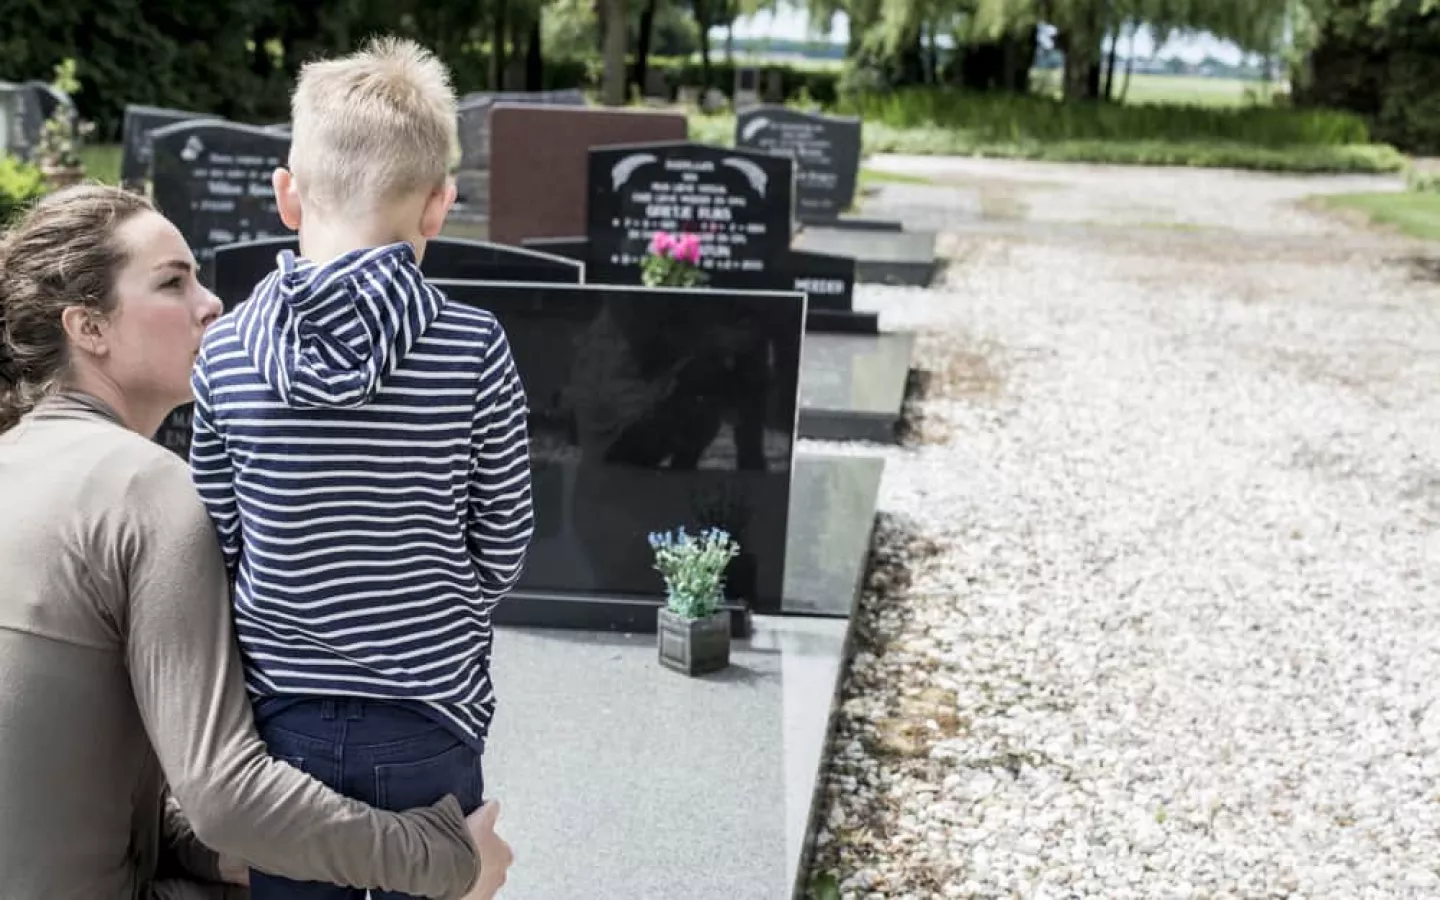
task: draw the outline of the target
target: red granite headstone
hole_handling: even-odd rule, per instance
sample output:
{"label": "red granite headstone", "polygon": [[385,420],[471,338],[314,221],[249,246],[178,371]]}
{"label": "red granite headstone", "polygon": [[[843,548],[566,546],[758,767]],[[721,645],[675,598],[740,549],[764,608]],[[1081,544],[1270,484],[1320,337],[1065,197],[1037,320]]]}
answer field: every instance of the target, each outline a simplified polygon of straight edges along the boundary
{"label": "red granite headstone", "polygon": [[488,240],[517,246],[531,238],[582,236],[586,234],[586,197],[589,148],[599,146],[687,140],[687,120],[683,114],[613,109],[498,104],[490,111],[490,171]]}

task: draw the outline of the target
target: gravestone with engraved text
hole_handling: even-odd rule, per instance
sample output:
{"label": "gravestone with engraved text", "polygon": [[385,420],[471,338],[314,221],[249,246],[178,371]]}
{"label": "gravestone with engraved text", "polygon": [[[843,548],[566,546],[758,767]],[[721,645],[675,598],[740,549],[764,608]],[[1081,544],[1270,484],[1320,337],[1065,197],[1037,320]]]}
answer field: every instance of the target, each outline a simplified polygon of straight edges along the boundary
{"label": "gravestone with engraved text", "polygon": [[862,124],[859,118],[822,115],[776,106],[761,106],[746,110],[737,116],[735,141],[737,146],[792,157],[796,162],[796,209],[800,221],[819,223],[836,219],[853,204],[860,165]]}
{"label": "gravestone with engraved text", "polygon": [[[150,173],[154,201],[158,210],[180,230],[195,256],[202,283],[213,285],[212,263],[215,249],[221,245],[291,234],[279,218],[271,182],[273,170],[287,162],[290,136],[236,123],[207,121],[186,121],[158,129],[151,133],[152,155]],[[171,413],[155,437],[158,442],[182,456],[188,453],[193,408],[188,404]]]}
{"label": "gravestone with engraved text", "polygon": [[635,281],[655,231],[695,233],[701,244],[700,267],[715,285],[756,285],[777,279],[780,262],[789,249],[793,208],[793,166],[790,160],[756,152],[685,142],[595,148],[589,152],[587,233],[594,280],[616,282]]}

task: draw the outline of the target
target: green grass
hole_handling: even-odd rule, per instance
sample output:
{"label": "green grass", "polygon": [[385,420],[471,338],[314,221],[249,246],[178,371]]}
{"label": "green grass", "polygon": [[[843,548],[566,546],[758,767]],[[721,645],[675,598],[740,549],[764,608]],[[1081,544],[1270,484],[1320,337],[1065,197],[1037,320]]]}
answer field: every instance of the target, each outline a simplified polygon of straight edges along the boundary
{"label": "green grass", "polygon": [[[1195,76],[1173,76],[1153,74],[1133,74],[1124,97],[1125,105],[1164,104],[1215,107],[1266,106],[1271,104],[1276,85],[1262,82],[1231,78],[1211,78]],[[1060,88],[1059,73],[1054,71],[1034,71],[1032,75],[1032,87],[1038,95],[1055,98],[1059,96]],[[1124,82],[1123,73],[1118,73],[1116,96]]]}
{"label": "green grass", "polygon": [[86,170],[87,177],[108,184],[119,184],[122,146],[116,144],[95,144],[81,147],[80,155]]}
{"label": "green grass", "polygon": [[934,184],[933,179],[919,175],[878,170],[862,166],[858,174],[858,185],[863,188],[867,185],[885,183],[918,184]]}
{"label": "green grass", "polygon": [[1420,239],[1440,241],[1440,193],[1413,191],[1402,192],[1339,194],[1316,198],[1319,203],[1330,208],[1362,214],[1373,224],[1386,228],[1394,229],[1408,236]]}

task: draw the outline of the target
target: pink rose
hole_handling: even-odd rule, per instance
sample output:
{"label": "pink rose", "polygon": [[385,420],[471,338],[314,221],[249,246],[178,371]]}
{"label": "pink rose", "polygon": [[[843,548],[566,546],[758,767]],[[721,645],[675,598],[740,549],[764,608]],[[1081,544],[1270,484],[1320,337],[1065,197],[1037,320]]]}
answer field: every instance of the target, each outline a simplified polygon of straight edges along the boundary
{"label": "pink rose", "polygon": [[663,257],[675,246],[675,242],[668,233],[662,231],[658,231],[653,234],[650,244],[649,249],[652,254]]}

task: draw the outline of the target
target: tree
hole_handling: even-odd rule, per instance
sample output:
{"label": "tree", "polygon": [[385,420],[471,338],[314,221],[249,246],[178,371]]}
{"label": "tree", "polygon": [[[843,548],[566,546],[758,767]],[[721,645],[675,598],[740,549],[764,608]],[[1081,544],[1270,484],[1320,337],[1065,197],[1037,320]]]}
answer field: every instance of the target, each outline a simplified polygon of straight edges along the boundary
{"label": "tree", "polygon": [[604,0],[604,41],[603,102],[609,106],[624,106],[627,99],[627,76],[625,60],[626,56],[629,20],[626,0]]}

